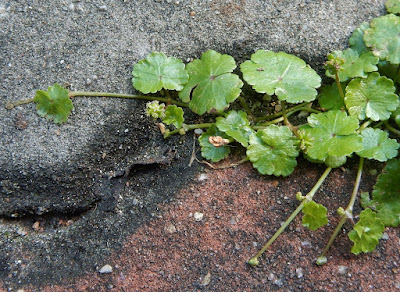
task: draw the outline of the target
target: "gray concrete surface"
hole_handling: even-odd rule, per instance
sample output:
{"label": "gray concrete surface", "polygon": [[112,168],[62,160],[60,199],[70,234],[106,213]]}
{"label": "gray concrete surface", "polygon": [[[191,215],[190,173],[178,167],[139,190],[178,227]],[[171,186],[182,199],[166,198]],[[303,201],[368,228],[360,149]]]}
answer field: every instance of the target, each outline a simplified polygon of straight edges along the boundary
{"label": "gray concrete surface", "polygon": [[[321,74],[327,52],[346,47],[349,34],[360,24],[384,13],[384,1],[373,0],[265,1],[257,0],[203,1],[122,1],[75,1],[65,0],[43,1],[0,1],[0,218],[0,243],[2,247],[0,269],[0,276],[12,287],[38,280],[38,284],[76,275],[86,269],[92,269],[111,248],[118,246],[126,232],[132,232],[149,214],[136,207],[122,216],[115,215],[115,208],[128,211],[138,197],[142,205],[153,209],[155,204],[172,196],[181,183],[171,184],[176,178],[160,182],[149,179],[145,174],[168,177],[166,167],[162,166],[172,151],[175,157],[186,157],[186,161],[179,163],[174,158],[169,161],[178,176],[187,179],[194,170],[186,168],[191,138],[176,137],[164,143],[152,122],[143,116],[143,102],[98,98],[77,98],[74,102],[75,110],[66,125],[55,125],[37,115],[33,103],[10,111],[3,108],[7,102],[32,97],[36,89],[44,89],[56,82],[69,85],[71,89],[133,93],[131,78],[132,65],[154,50],[187,60],[200,57],[201,53],[209,49],[230,54],[240,63],[258,48],[292,53],[304,59]],[[20,229],[41,216],[61,216],[80,217],[79,223],[67,230],[51,229],[39,235],[23,235]],[[140,165],[143,174],[110,181],[105,174],[122,170],[133,165]],[[37,251],[31,251],[32,263],[24,270],[15,264],[19,254],[33,244],[37,245]],[[140,190],[128,191],[122,186],[128,180],[134,180]],[[57,246],[55,238],[67,242],[70,249]],[[85,244],[78,243],[83,231],[89,238]],[[110,226],[125,226],[124,232],[113,231]],[[38,252],[54,258],[53,262],[38,256]],[[73,257],[70,253],[82,249],[79,259]],[[119,200],[123,191],[129,192],[129,196]],[[91,234],[89,226],[95,226],[97,231]],[[111,238],[115,245],[105,245]],[[90,252],[95,245],[97,252]],[[48,275],[39,279],[37,275]],[[67,261],[74,263],[67,267]]]}

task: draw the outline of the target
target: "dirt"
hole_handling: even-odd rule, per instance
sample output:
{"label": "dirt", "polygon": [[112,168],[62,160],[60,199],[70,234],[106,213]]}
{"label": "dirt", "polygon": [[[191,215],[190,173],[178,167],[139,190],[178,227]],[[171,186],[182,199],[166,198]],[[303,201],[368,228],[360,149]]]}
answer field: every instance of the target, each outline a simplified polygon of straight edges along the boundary
{"label": "dirt", "polygon": [[[382,241],[374,252],[357,256],[350,254],[351,242],[345,234],[351,229],[351,222],[347,222],[328,254],[328,264],[318,267],[314,261],[324,247],[339,219],[335,210],[340,206],[345,207],[348,202],[357,169],[356,161],[351,161],[346,168],[334,169],[314,199],[328,207],[330,224],[313,232],[303,227],[299,216],[261,258],[259,266],[253,268],[246,263],[273,234],[299,203],[294,197],[297,190],[305,193],[310,190],[324,170],[324,166],[311,164],[301,160],[300,166],[289,178],[278,178],[259,175],[248,163],[236,167],[216,170],[205,168],[192,183],[183,187],[171,202],[159,205],[160,215],[137,229],[135,233],[127,237],[124,246],[113,253],[103,262],[114,267],[111,274],[99,274],[100,266],[77,278],[40,288],[23,289],[26,291],[235,291],[397,291],[400,286],[399,229],[386,229],[387,239]],[[379,169],[381,164],[367,164],[360,187],[360,191],[370,191],[376,177],[368,170]],[[359,204],[354,212],[359,213]]]}

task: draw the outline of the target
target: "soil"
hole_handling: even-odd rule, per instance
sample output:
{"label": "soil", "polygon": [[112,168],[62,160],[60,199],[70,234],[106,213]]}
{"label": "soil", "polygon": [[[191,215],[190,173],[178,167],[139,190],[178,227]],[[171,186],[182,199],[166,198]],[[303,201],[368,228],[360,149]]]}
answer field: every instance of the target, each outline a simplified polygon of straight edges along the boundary
{"label": "soil", "polygon": [[[314,199],[328,207],[330,224],[314,232],[302,227],[300,215],[261,258],[259,266],[251,267],[246,263],[273,234],[298,204],[294,196],[297,191],[305,193],[311,189],[324,170],[324,166],[311,164],[301,160],[300,165],[289,178],[279,178],[259,175],[249,163],[225,169],[203,168],[190,183],[184,186],[169,203],[160,203],[158,215],[125,238],[125,244],[104,260],[104,265],[109,264],[113,269],[111,273],[99,273],[100,265],[73,279],[64,279],[61,284],[52,283],[40,288],[32,287],[23,291],[235,291],[397,291],[400,287],[400,274],[399,229],[387,229],[385,237],[374,252],[357,256],[350,254],[351,242],[345,234],[351,229],[351,222],[347,223],[328,254],[328,264],[318,267],[314,261],[324,247],[338,220],[336,209],[340,206],[346,207],[357,169],[357,161],[350,161],[345,168],[334,169]],[[360,191],[370,191],[375,180],[374,169],[380,169],[381,165],[369,163],[364,171]],[[359,213],[360,209],[358,203],[355,213]],[[231,161],[219,163],[227,166]],[[195,212],[203,214],[202,218]]]}

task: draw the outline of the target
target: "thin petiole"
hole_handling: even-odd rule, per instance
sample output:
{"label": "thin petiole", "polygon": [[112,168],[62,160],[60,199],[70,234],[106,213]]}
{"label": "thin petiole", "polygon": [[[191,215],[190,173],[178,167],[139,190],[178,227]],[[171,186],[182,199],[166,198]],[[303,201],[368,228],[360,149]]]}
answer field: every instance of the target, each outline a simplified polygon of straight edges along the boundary
{"label": "thin petiole", "polygon": [[356,180],[351,197],[350,201],[336,228],[335,229],[328,242],[324,249],[320,255],[317,260],[317,264],[321,265],[325,263],[326,263],[326,254],[330,248],[341,229],[343,225],[344,225],[348,218],[352,218],[353,216],[353,209],[359,188],[361,180],[362,173],[364,161],[364,157],[360,157],[360,160],[357,175]]}
{"label": "thin petiole", "polygon": [[286,102],[284,101],[281,102],[282,109],[282,113],[284,121],[284,123],[297,137],[298,135],[298,133],[296,127],[293,126],[288,119],[288,116],[286,110]]}
{"label": "thin petiole", "polygon": [[344,100],[345,97],[343,91],[342,86],[341,86],[339,77],[337,71],[335,73],[335,77],[336,83],[338,87],[339,93],[342,99]]}
{"label": "thin petiole", "polygon": [[184,125],[181,127],[183,128],[177,129],[171,131],[165,132],[164,137],[164,138],[168,138],[168,137],[181,132],[182,129],[186,132],[192,130],[211,127],[215,123],[204,123],[200,124],[196,124]]}
{"label": "thin petiole", "polygon": [[[273,119],[279,117],[283,115],[282,111],[279,112],[268,116],[257,117],[256,120],[256,122],[260,122],[260,121]],[[298,111],[305,107],[311,103],[305,102],[287,109],[287,111],[288,113],[294,111]]]}
{"label": "thin petiole", "polygon": [[69,93],[69,97],[85,96],[86,97],[106,97],[125,98],[132,99],[145,100],[154,101],[152,100],[157,100],[162,102],[174,104],[183,107],[188,107],[188,104],[168,98],[151,96],[140,95],[124,94],[119,93],[97,92],[73,91],[70,91]]}
{"label": "thin petiole", "polygon": [[30,99],[19,100],[15,102],[10,102],[6,104],[6,109],[9,109],[10,110],[18,106],[26,104],[31,103],[34,101],[34,98],[30,98]]}
{"label": "thin petiole", "polygon": [[[163,97],[159,97],[139,95],[123,94],[119,93],[97,92],[74,91],[69,91],[68,95],[70,98],[79,97],[105,97],[126,98],[142,100],[147,100],[151,101],[156,100],[170,104],[174,104],[183,107],[188,107],[189,104],[174,100],[170,97],[165,98]],[[12,109],[18,106],[34,102],[34,97],[29,99],[19,100],[15,102],[11,102],[6,104],[6,109]]]}
{"label": "thin petiole", "polygon": [[399,136],[400,136],[400,130],[397,129],[391,126],[387,120],[384,123],[386,128],[393,133]]}
{"label": "thin petiole", "polygon": [[238,99],[240,103],[245,110],[248,116],[253,120],[255,120],[255,118],[250,108],[244,98],[240,95],[239,95]]}
{"label": "thin petiole", "polygon": [[294,219],[303,208],[305,204],[306,203],[312,200],[313,197],[329,174],[332,168],[328,167],[311,190],[305,197],[305,198],[296,209],[285,222],[263,247],[255,256],[248,261],[249,265],[255,266],[257,265],[259,261],[258,260],[261,256],[268,248],[270,246]]}

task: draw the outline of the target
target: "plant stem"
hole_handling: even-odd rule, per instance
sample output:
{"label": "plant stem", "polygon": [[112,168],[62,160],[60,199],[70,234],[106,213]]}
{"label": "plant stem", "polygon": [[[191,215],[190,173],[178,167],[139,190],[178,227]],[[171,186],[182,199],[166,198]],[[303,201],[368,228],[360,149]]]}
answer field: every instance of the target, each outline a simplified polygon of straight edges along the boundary
{"label": "plant stem", "polygon": [[344,225],[348,218],[352,218],[353,214],[353,209],[359,188],[361,180],[362,173],[364,161],[364,157],[360,157],[360,160],[357,174],[356,181],[354,186],[352,195],[349,203],[336,228],[335,229],[328,242],[324,249],[318,258],[317,262],[321,259],[325,259],[323,262],[324,263],[326,262],[326,254],[333,243],[335,239],[339,233],[343,225]]}
{"label": "plant stem", "polygon": [[284,101],[281,102],[282,109],[282,113],[285,125],[297,136],[298,136],[298,133],[296,127],[293,126],[288,119],[288,115],[286,113],[286,102]]}
{"label": "plant stem", "polygon": [[249,116],[251,120],[255,120],[255,117],[252,112],[245,100],[240,94],[238,98],[238,99],[240,103],[245,110],[248,116]]}
{"label": "plant stem", "polygon": [[341,86],[339,77],[337,71],[335,73],[335,77],[336,83],[338,87],[339,93],[342,99],[344,100],[345,97]]}
{"label": "plant stem", "polygon": [[174,100],[170,98],[159,97],[151,96],[139,95],[123,94],[119,93],[97,92],[73,91],[70,91],[69,93],[69,97],[85,96],[88,97],[108,97],[123,98],[134,99],[143,100],[147,100],[151,101],[156,100],[163,102],[174,104],[183,107],[188,107],[188,104]]}
{"label": "plant stem", "polygon": [[400,136],[400,130],[398,130],[390,125],[388,121],[386,120],[384,123],[387,129],[399,136]]}
{"label": "plant stem", "polygon": [[[259,122],[264,120],[268,120],[279,117],[283,115],[282,111],[268,116],[258,117],[256,118],[256,122]],[[302,103],[293,107],[287,109],[287,111],[288,113],[293,111],[297,111],[302,108],[309,104],[308,102],[303,102],[305,103]]]}
{"label": "plant stem", "polygon": [[197,124],[183,125],[182,128],[174,130],[173,131],[165,132],[164,137],[165,138],[167,138],[172,135],[179,133],[181,129],[183,128],[186,132],[188,131],[197,129],[202,128],[208,128],[215,124],[213,123],[203,123],[201,124]]}
{"label": "plant stem", "polygon": [[[251,127],[255,130],[264,129],[268,126],[272,124],[276,124],[281,122],[284,121],[284,117],[281,116],[281,117],[275,119],[267,122],[265,122],[259,125]],[[289,112],[287,112],[286,116],[287,118],[295,113],[299,111],[306,111],[314,113],[320,113],[322,112],[311,108],[305,107],[301,107]]]}
{"label": "plant stem", "polygon": [[266,122],[261,125],[256,126],[252,126],[253,129],[256,130],[264,129],[268,126],[272,124],[276,124],[281,122],[285,119],[282,117],[278,117],[280,118],[277,118],[271,121]]}
{"label": "plant stem", "polygon": [[14,102],[10,102],[6,104],[6,109],[9,109],[10,110],[14,108],[15,107],[26,104],[30,103],[34,101],[34,98],[30,98],[30,99],[19,100]]}
{"label": "plant stem", "polygon": [[372,122],[373,121],[369,120],[365,122],[359,127],[360,128],[356,131],[359,133],[370,125]]}
{"label": "plant stem", "polygon": [[[151,101],[156,100],[170,104],[174,104],[183,107],[188,107],[189,104],[174,100],[170,97],[165,98],[163,97],[159,97],[139,95],[124,94],[118,93],[96,92],[74,91],[69,91],[68,96],[71,98],[80,96],[81,97],[85,96],[88,97],[108,97],[123,98],[127,98],[143,100],[147,100]],[[6,108],[8,109],[12,109],[15,107],[33,102],[34,98],[19,100],[15,102],[7,103]]]}
{"label": "plant stem", "polygon": [[258,263],[258,259],[268,248],[286,228],[293,220],[303,208],[305,204],[306,203],[312,200],[313,197],[324,181],[329,174],[332,168],[328,167],[311,190],[305,197],[305,198],[296,209],[284,223],[278,230],[255,256],[249,260],[249,264],[255,267]]}

